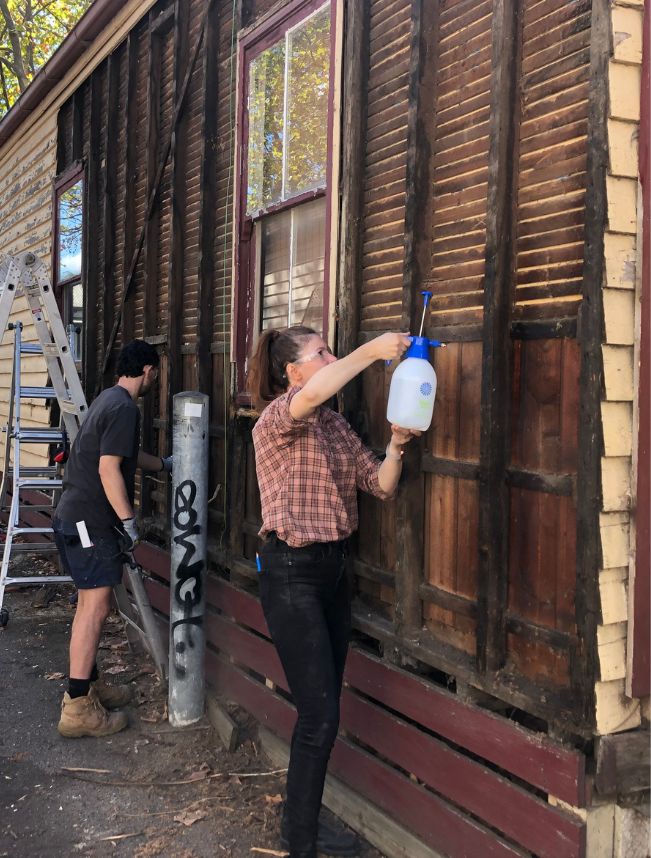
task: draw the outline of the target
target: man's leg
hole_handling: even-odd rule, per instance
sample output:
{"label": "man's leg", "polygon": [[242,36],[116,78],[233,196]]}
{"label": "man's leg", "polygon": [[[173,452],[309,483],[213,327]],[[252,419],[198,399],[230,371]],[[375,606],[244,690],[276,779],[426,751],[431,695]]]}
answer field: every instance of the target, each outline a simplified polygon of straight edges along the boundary
{"label": "man's leg", "polygon": [[71,680],[89,680],[95,663],[102,628],[111,608],[110,600],[112,591],[112,587],[99,587],[94,589],[80,590],[76,612],[72,627],[70,646],[70,666],[69,675]]}

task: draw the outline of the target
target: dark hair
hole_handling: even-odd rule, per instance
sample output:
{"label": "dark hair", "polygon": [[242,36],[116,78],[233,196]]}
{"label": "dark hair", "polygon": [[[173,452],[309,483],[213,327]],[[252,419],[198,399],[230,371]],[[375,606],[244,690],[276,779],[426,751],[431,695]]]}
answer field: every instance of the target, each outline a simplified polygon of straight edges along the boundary
{"label": "dark hair", "polygon": [[260,411],[287,389],[288,380],[286,373],[287,364],[295,362],[299,358],[300,352],[307,338],[318,334],[314,329],[303,326],[293,326],[283,330],[269,329],[261,334],[254,354],[251,360],[248,376],[248,388],[256,407]]}
{"label": "dark hair", "polygon": [[123,346],[118,357],[117,364],[117,376],[138,377],[143,374],[144,368],[147,364],[157,368],[159,364],[159,356],[154,346],[142,340],[133,340]]}

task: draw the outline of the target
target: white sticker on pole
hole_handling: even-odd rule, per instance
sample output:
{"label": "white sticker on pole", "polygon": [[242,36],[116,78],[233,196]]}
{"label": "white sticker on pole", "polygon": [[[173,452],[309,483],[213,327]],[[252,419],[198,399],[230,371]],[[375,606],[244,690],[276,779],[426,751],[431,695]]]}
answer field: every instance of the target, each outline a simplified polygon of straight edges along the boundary
{"label": "white sticker on pole", "polygon": [[203,405],[201,403],[185,402],[184,417],[201,417]]}

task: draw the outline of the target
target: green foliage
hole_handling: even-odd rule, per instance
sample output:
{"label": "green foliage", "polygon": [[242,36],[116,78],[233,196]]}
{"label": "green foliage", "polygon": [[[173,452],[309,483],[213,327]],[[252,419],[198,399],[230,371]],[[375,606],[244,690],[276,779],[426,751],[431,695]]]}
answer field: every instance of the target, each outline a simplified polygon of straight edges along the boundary
{"label": "green foliage", "polygon": [[43,65],[49,58],[90,5],[93,0],[0,0],[0,116],[7,112]]}

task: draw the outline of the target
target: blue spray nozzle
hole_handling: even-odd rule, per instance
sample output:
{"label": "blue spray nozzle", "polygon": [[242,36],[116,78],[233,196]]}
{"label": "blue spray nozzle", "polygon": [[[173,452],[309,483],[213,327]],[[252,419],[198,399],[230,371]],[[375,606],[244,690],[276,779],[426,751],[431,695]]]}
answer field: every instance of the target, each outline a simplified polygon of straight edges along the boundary
{"label": "blue spray nozzle", "polygon": [[[438,340],[431,340],[426,337],[418,336],[410,336],[411,345],[407,350],[405,357],[414,357],[429,360],[429,348],[445,348],[446,344]],[[388,367],[393,362],[387,359],[386,363]]]}
{"label": "blue spray nozzle", "polygon": [[408,349],[406,353],[406,358],[419,358],[429,360],[429,348],[444,347],[444,344],[437,340],[431,340],[426,337],[419,336],[417,337],[410,337],[412,344]]}

